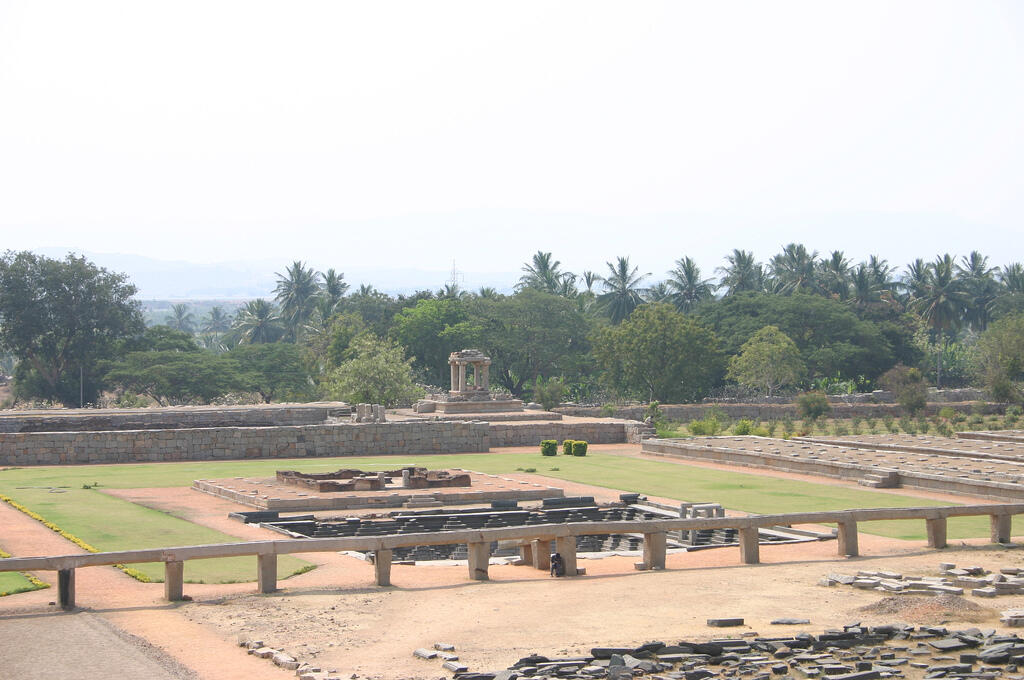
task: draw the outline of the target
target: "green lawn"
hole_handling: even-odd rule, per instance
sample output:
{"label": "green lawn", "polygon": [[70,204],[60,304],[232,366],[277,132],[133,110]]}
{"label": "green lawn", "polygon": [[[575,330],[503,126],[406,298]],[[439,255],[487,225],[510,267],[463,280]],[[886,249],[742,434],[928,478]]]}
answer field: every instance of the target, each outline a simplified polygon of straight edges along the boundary
{"label": "green lawn", "polygon": [[0,596],[10,595],[18,593],[31,591],[40,589],[43,586],[38,586],[34,584],[21,574],[16,572],[0,572]]}
{"label": "green lawn", "polygon": [[[140,505],[116,498],[92,489],[84,489],[80,486],[60,489],[32,488],[4,488],[3,493],[73,535],[102,551],[112,551],[200,544],[238,542],[240,539]],[[190,582],[218,583],[256,580],[256,557],[237,557],[231,558],[185,561],[185,579]],[[309,563],[290,556],[280,556],[279,571],[284,577],[306,567]],[[130,565],[155,581],[163,581],[163,563]]]}
{"label": "green lawn", "polygon": [[[173,521],[192,527],[196,525],[80,487],[95,482],[110,488],[166,487],[187,486],[196,478],[218,478],[238,476],[272,476],[278,468],[320,472],[346,467],[380,469],[412,464],[434,468],[460,467],[490,473],[509,473],[521,468],[536,468],[537,473],[559,479],[694,502],[719,502],[729,509],[757,513],[772,513],[876,507],[936,506],[945,503],[887,493],[723,471],[675,463],[646,460],[591,451],[586,457],[561,456],[543,457],[536,453],[503,453],[414,456],[347,457],[324,459],[284,459],[241,461],[25,468],[0,471],[0,492],[14,498],[101,549],[108,550],[123,548],[233,540],[201,527],[197,530],[221,537],[182,541],[193,534]],[[866,523],[860,528],[865,532],[905,539],[924,539],[924,521]],[[949,539],[989,536],[988,517],[950,519]],[[23,487],[67,487],[67,494],[54,494],[45,489],[28,489]],[[251,581],[254,567],[230,572]],[[109,518],[124,517],[117,524]]]}

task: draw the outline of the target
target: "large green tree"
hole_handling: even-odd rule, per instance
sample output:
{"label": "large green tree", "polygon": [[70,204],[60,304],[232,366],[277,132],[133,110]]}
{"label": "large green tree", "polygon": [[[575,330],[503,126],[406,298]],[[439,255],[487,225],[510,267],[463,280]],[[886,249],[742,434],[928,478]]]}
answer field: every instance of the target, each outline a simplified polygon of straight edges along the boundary
{"label": "large green tree", "polygon": [[1001,401],[1020,401],[1022,396],[1021,384],[1024,379],[1024,314],[1017,314],[1000,319],[990,324],[986,331],[980,335],[977,345],[977,355],[978,373],[993,399]]}
{"label": "large green tree", "polygon": [[742,345],[739,353],[729,360],[728,377],[743,385],[765,390],[766,396],[772,396],[775,391],[786,385],[795,385],[801,378],[805,369],[799,350],[794,342],[775,326],[764,326]]}
{"label": "large green tree", "polygon": [[797,345],[811,378],[838,374],[851,378],[862,376],[873,380],[895,363],[892,348],[876,324],[859,319],[849,306],[839,301],[805,293],[781,295],[746,293],[731,296],[705,305],[698,311],[698,317],[718,334],[727,353],[736,355],[744,343],[765,325],[775,325]]}
{"label": "large green tree", "polygon": [[73,407],[81,402],[95,402],[102,387],[102,373],[96,364],[113,356],[120,340],[143,331],[143,321],[139,304],[134,298],[136,289],[123,274],[109,272],[80,257],[70,254],[60,261],[26,252],[8,252],[0,258],[0,347],[20,359],[16,377],[16,389],[19,397],[51,399]]}
{"label": "large green tree", "polygon": [[391,407],[414,400],[422,394],[422,390],[413,383],[411,360],[406,358],[403,348],[392,340],[385,338],[381,339],[369,334],[364,334],[354,339],[352,345],[353,356],[329,373],[325,386],[329,397],[355,403],[373,403]]}
{"label": "large green tree", "polygon": [[309,371],[300,348],[292,343],[269,343],[261,344],[240,345],[227,352],[227,358],[234,360],[238,366],[239,383],[245,391],[258,393],[265,403],[282,400],[295,401],[304,401],[314,396]]}
{"label": "large green tree", "polygon": [[467,343],[471,342],[492,358],[491,380],[519,398],[540,375],[549,378],[563,377],[568,384],[576,381],[585,370],[584,364],[587,360],[589,324],[573,300],[527,288],[513,296],[494,300],[478,300],[470,315],[470,321],[461,328],[452,329]]}
{"label": "large green tree", "polygon": [[725,361],[715,334],[690,316],[685,316],[666,304],[649,304],[638,308],[628,319],[617,326],[608,327],[598,332],[593,341],[595,359],[608,386],[621,394],[672,403],[696,401],[704,397],[721,378],[725,367]]}
{"label": "large green tree", "polygon": [[228,392],[243,388],[236,363],[225,356],[196,348],[186,351],[171,349],[129,352],[118,360],[104,363],[106,381],[119,389],[149,396],[162,406],[188,404],[204,404]]}
{"label": "large green tree", "polygon": [[464,348],[457,345],[465,340],[456,329],[468,320],[467,305],[459,298],[449,299],[419,300],[415,306],[404,309],[395,317],[391,335],[414,356],[415,365],[436,385],[444,385],[449,378],[448,356],[451,352]]}

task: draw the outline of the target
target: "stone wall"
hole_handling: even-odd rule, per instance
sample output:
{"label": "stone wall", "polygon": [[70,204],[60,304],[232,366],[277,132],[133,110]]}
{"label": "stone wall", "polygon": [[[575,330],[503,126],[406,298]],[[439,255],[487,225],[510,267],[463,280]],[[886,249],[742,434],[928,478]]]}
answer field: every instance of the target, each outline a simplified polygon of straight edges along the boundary
{"label": "stone wall", "polygon": [[489,450],[489,427],[486,423],[468,422],[421,421],[378,424],[354,424],[240,428],[236,427],[87,432],[0,433],[0,465],[41,465],[148,462],[224,459],[281,458],[400,454],[425,454],[467,452],[485,452]]}
{"label": "stone wall", "polygon": [[348,414],[350,409],[344,403],[327,402],[321,403],[224,407],[182,407],[135,409],[88,409],[0,412],[0,433],[25,432],[68,432],[91,431],[166,429],[213,427],[262,427],[323,424],[330,418]]}
{"label": "stone wall", "polygon": [[[801,417],[795,404],[779,404],[759,403],[755,404],[668,404],[659,406],[664,418],[670,421],[682,422],[703,419],[709,410],[714,408],[734,419],[769,420],[780,420],[787,417],[797,420]],[[898,404],[848,404],[832,403],[831,416],[839,418],[862,417],[882,418],[888,415],[899,418],[903,412]],[[633,420],[642,420],[645,416],[646,405],[615,407],[613,414],[602,413],[602,407],[592,406],[557,407],[554,411],[568,416],[591,417],[610,417]],[[980,407],[983,414],[1001,413],[1006,409],[1004,404],[967,402],[929,403],[926,408],[926,416],[936,415],[941,408],[949,407],[959,412],[970,413]]]}
{"label": "stone wall", "polygon": [[553,439],[560,441],[567,439],[582,440],[592,444],[621,443],[626,441],[626,422],[606,422],[584,423],[548,422],[544,423],[490,423],[490,444],[495,447],[516,446],[539,446],[540,440]]}

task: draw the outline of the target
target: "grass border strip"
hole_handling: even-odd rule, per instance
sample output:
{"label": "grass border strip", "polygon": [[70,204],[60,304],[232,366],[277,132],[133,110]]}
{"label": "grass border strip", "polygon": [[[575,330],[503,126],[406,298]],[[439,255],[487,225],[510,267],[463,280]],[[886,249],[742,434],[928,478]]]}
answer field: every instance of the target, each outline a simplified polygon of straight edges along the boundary
{"label": "grass border strip", "polygon": [[[74,535],[70,533],[14,500],[6,495],[0,494],[0,500],[33,519],[39,522],[52,531],[90,553],[97,553],[101,551]],[[144,583],[153,582],[150,578],[140,571],[122,564],[115,564],[113,566],[133,578]]]}
{"label": "grass border strip", "polygon": [[[51,584],[45,582],[26,572],[15,572],[25,578],[34,587],[30,589],[7,592],[0,592],[0,597],[7,596],[24,592],[30,592],[41,589],[50,588]],[[2,549],[0,549],[0,558],[5,559],[10,558],[13,556]]]}

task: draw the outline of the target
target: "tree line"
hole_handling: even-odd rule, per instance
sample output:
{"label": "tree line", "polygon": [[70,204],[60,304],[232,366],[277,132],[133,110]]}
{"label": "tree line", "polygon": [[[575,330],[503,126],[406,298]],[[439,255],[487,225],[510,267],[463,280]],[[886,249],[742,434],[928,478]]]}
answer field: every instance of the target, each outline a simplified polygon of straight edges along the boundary
{"label": "tree line", "polygon": [[232,392],[254,394],[265,400],[333,398],[394,404],[410,400],[425,389],[447,389],[447,354],[453,350],[475,346],[492,357],[492,383],[515,397],[593,402],[620,399],[695,401],[712,395],[740,397],[810,389],[833,391],[869,390],[894,366],[914,367],[937,386],[987,385],[1002,400],[1019,400],[1020,350],[1013,347],[1015,325],[1024,311],[1024,268],[1019,262],[993,268],[981,253],[914,260],[901,270],[876,255],[855,265],[839,250],[824,257],[800,244],[789,244],[764,264],[749,251],[733,250],[710,279],[690,257],[681,257],[659,282],[623,256],[608,262],[603,273],[566,271],[551,253],[539,251],[525,263],[513,293],[505,296],[490,288],[467,291],[454,284],[409,295],[389,296],[364,283],[353,290],[337,269],[319,272],[298,260],[278,274],[274,297],[250,300],[232,315],[218,307],[196,320],[186,304],[175,305],[164,326],[144,329],[134,287],[123,274],[111,273],[71,254],[62,261],[9,251],[0,261],[0,347],[13,358],[16,396],[77,404],[113,390],[124,402],[143,394],[161,403],[204,403]]}

